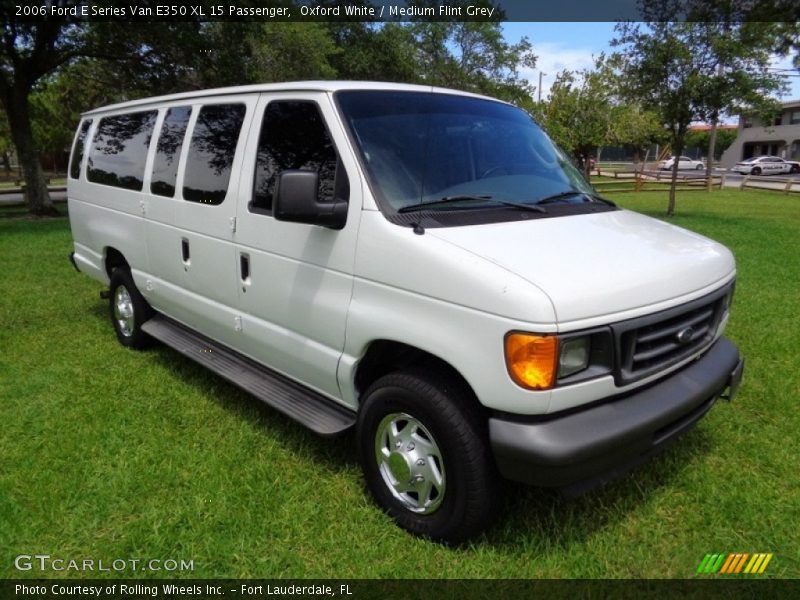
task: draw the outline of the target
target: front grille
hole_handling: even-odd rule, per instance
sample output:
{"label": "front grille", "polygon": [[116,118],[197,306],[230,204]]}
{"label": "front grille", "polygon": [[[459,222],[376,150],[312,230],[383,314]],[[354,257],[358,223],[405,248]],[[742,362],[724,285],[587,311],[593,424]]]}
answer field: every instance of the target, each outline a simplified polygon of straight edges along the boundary
{"label": "front grille", "polygon": [[618,385],[625,385],[649,376],[683,360],[710,343],[727,308],[733,289],[733,283],[704,297],[678,307],[643,317],[620,322],[612,326],[614,334],[618,359],[615,377]]}

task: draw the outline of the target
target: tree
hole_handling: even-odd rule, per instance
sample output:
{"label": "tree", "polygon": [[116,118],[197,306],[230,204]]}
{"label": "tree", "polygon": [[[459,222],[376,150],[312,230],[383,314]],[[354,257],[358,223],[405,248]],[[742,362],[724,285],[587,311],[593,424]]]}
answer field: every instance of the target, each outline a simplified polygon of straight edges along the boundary
{"label": "tree", "polygon": [[26,185],[25,192],[30,211],[36,215],[48,215],[56,212],[50,200],[34,137],[29,96],[36,82],[79,54],[82,44],[82,29],[63,20],[45,19],[37,23],[17,22],[13,5],[4,4],[0,9],[0,15],[3,19],[3,37],[0,55],[0,101],[7,115],[11,137],[17,150]]}
{"label": "tree", "polygon": [[717,160],[721,155],[734,141],[738,133],[736,129],[722,129],[718,128],[716,134],[716,139],[712,155],[711,142],[711,130],[691,130],[687,132],[686,143],[686,148],[699,148],[699,150],[708,156],[712,156],[711,160]]}
{"label": "tree", "polygon": [[[756,68],[760,63],[760,55],[741,47],[741,39],[734,35],[731,40],[740,39],[739,43],[725,40],[725,36],[714,32],[714,27],[706,23],[684,22],[671,22],[666,19],[677,14],[688,14],[693,3],[680,0],[658,0],[648,4],[642,8],[648,21],[641,23],[620,23],[616,29],[619,36],[612,44],[625,47],[625,54],[618,57],[622,64],[624,87],[627,97],[641,99],[645,106],[657,111],[668,133],[673,152],[677,156],[683,151],[689,124],[694,121],[718,118],[720,111],[736,102],[754,102],[765,97],[766,92],[775,88],[771,82],[777,78],[765,70],[750,72],[736,72],[735,68]],[[668,216],[674,215],[678,162],[674,161],[667,211]],[[732,49],[725,49],[724,56],[729,60],[720,71],[722,50],[729,42]]]}
{"label": "tree", "polygon": [[[530,98],[529,84],[519,76],[519,67],[535,64],[530,43],[524,38],[514,45],[504,41],[499,22],[445,23],[264,23],[255,21],[207,22],[192,20],[134,23],[109,20],[88,23],[48,17],[37,22],[18,22],[12,6],[1,4],[3,42],[0,46],[0,104],[8,117],[10,133],[24,172],[29,209],[35,214],[53,214],[39,159],[41,147],[58,148],[68,145],[79,113],[89,107],[154,95],[219,86],[296,79],[358,78],[441,85],[498,96],[516,103]],[[57,102],[67,99],[56,129],[48,122],[57,112]],[[79,0],[61,0],[62,7],[79,4]],[[137,5],[155,4],[149,0],[140,0]],[[213,0],[198,0],[198,4],[213,4]],[[256,0],[241,0],[257,6]]]}
{"label": "tree", "polygon": [[645,109],[639,104],[632,101],[619,101],[612,109],[610,130],[605,143],[610,146],[624,146],[632,149],[635,162],[643,161],[640,166],[644,167],[646,149],[654,143],[662,143],[665,138],[665,132],[662,126],[658,115],[652,110]]}
{"label": "tree", "polygon": [[[47,17],[35,22],[18,21],[12,4],[2,3],[0,7],[2,22],[2,43],[0,47],[0,102],[6,114],[12,139],[23,171],[26,199],[31,213],[35,215],[56,214],[48,193],[34,133],[31,94],[43,79],[82,57],[115,61],[114,80],[127,90],[136,81],[140,95],[144,89],[164,89],[171,80],[186,81],[181,77],[193,64],[189,56],[199,54],[197,44],[203,41],[198,34],[200,22],[164,23],[160,22],[148,23],[145,28],[112,21],[94,23],[90,26],[66,17]],[[74,6],[82,2],[65,0],[59,4],[63,7]],[[87,67],[97,67],[100,63],[90,62]]]}
{"label": "tree", "polygon": [[576,72],[566,70],[559,73],[551,88],[548,101],[534,106],[534,111],[555,141],[573,156],[589,178],[590,157],[597,152],[597,148],[605,144],[611,131],[612,105],[611,99],[612,93],[609,83],[600,70]]}
{"label": "tree", "polygon": [[777,110],[777,103],[769,96],[774,92],[782,90],[783,78],[770,71],[771,61],[781,27],[773,23],[755,20],[757,13],[751,13],[752,7],[744,9],[742,3],[731,0],[708,0],[693,8],[692,17],[710,55],[716,62],[716,70],[708,80],[705,100],[706,110],[705,118],[711,125],[707,155],[707,176],[710,176],[715,153],[718,125],[721,116],[746,107],[761,114],[768,114]]}
{"label": "tree", "polygon": [[589,177],[590,157],[598,151],[599,147],[611,145],[632,147],[636,156],[640,155],[643,148],[663,136],[663,130],[655,114],[630,101],[621,98],[619,92],[620,84],[614,62],[601,55],[596,61],[594,69],[577,72],[563,71],[558,74],[547,101],[534,105],[531,110],[539,119],[556,142],[573,155]]}
{"label": "tree", "polygon": [[[489,95],[519,104],[528,101],[533,91],[528,81],[521,77],[519,71],[521,67],[534,68],[536,60],[531,44],[525,36],[516,44],[509,44],[503,37],[501,21],[504,17],[503,12],[496,8],[494,21],[445,22],[422,20],[414,21],[408,25],[413,38],[414,61],[419,83],[447,87]],[[417,6],[439,6],[437,0],[420,0],[409,3]],[[469,4],[491,6],[487,0],[479,0],[475,2],[454,2],[451,7]]]}

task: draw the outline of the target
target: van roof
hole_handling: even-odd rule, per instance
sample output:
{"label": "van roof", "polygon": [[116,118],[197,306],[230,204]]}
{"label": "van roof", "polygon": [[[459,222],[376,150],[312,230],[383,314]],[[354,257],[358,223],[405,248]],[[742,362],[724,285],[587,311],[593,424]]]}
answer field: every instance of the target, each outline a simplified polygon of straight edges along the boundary
{"label": "van roof", "polygon": [[297,81],[295,82],[259,84],[197,90],[161,96],[144,98],[116,104],[107,105],[84,112],[82,116],[88,116],[128,109],[162,104],[175,101],[252,93],[294,91],[334,92],[342,90],[378,90],[432,92],[460,95],[497,101],[498,99],[467,92],[432,86],[369,81]]}

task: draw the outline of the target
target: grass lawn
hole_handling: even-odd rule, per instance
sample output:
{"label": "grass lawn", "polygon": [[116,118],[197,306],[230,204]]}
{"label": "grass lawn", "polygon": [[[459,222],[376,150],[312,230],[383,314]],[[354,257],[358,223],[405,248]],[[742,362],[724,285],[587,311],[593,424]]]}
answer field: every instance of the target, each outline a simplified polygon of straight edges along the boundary
{"label": "grass lawn", "polygon": [[[452,549],[410,537],[391,523],[366,496],[351,439],[322,440],[167,348],[159,347],[141,354],[117,344],[97,282],[75,272],[67,260],[72,241],[67,219],[30,220],[0,209],[0,577],[43,576],[37,571],[17,572],[13,560],[20,553],[111,561],[118,558],[194,560],[194,572],[154,574],[189,577],[496,578],[631,578],[692,577],[706,552],[774,552],[765,577],[800,577],[800,500],[800,317],[800,205],[795,198],[767,192],[729,190],[679,195],[675,223],[722,241],[737,254],[739,277],[728,333],[748,360],[744,384],[734,404],[721,403],[673,450],[619,482],[570,502],[551,492],[509,484],[507,508],[496,527],[467,547]],[[629,193],[614,197],[624,207],[661,217],[667,195]],[[68,573],[70,577],[150,575],[126,570],[120,573]]]}

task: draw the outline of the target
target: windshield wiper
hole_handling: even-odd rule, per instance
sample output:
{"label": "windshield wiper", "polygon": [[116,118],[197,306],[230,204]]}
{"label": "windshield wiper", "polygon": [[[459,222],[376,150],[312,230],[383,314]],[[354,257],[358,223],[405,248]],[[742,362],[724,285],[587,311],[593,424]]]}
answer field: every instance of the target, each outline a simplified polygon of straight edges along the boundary
{"label": "windshield wiper", "polygon": [[549,204],[558,202],[563,199],[572,196],[581,195],[589,198],[591,202],[600,202],[611,206],[616,207],[615,203],[592,193],[571,189],[547,196],[540,199],[535,202],[536,205]]}
{"label": "windshield wiper", "polygon": [[426,202],[421,202],[417,204],[409,205],[398,209],[398,213],[404,213],[422,211],[430,207],[435,206],[445,205],[450,203],[468,200],[491,200],[493,196],[487,195],[457,195],[455,196],[446,196],[438,200]]}
{"label": "windshield wiper", "polygon": [[422,211],[432,206],[437,206],[462,201],[487,201],[534,212],[546,213],[546,209],[531,204],[519,203],[503,200],[493,198],[491,195],[456,195],[452,196],[446,196],[438,200],[406,206],[399,209],[397,213],[404,213]]}

